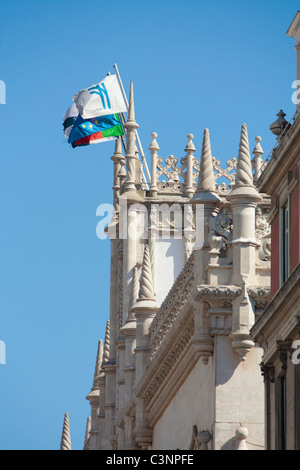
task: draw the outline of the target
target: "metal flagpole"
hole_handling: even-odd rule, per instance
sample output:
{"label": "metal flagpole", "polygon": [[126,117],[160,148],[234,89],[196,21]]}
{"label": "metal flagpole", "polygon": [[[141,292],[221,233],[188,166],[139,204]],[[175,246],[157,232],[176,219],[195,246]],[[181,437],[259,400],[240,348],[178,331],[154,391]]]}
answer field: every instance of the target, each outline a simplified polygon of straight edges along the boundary
{"label": "metal flagpole", "polygon": [[[117,113],[120,115],[122,123],[122,126],[125,133],[126,135],[126,129],[124,128],[124,124],[126,121],[124,114],[125,113]],[[126,147],[123,135],[120,135],[123,146],[125,154],[127,153]],[[108,71],[107,75],[111,75],[110,71],[109,73]]]}
{"label": "metal flagpole", "polygon": [[[136,129],[136,134],[137,142],[141,156],[142,161],[145,167],[146,172],[148,180],[149,183],[151,181],[151,177],[149,171],[146,160],[137,130]],[[120,86],[124,99],[127,109],[128,111],[129,105],[124,88],[122,82],[118,69],[117,64],[114,64],[113,68],[114,67],[115,68],[117,76]]]}

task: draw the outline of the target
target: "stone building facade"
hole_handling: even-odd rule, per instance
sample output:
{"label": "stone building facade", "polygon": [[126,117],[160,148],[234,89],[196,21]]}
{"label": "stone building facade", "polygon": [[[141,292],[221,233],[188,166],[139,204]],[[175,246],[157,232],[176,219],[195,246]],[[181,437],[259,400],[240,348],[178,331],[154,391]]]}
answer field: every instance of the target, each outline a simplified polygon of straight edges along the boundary
{"label": "stone building facade", "polygon": [[[151,151],[151,174],[147,171],[150,183],[146,184],[136,145],[137,124],[134,110],[133,87],[131,83],[128,119],[125,125],[127,153],[122,154],[121,140],[117,140],[113,157],[114,175],[113,196],[115,212],[106,232],[111,241],[111,277],[110,311],[104,340],[99,340],[93,384],[87,398],[91,407],[91,414],[87,421],[84,450],[193,450],[300,449],[300,215],[300,116],[298,103],[292,120],[288,123],[281,109],[270,129],[277,137],[277,143],[267,160],[263,161],[261,139],[257,137],[251,159],[246,123],[242,125],[237,157],[228,161],[225,169],[212,154],[209,130],[205,128],[200,158],[196,158],[193,135],[189,134],[184,156],[179,160],[173,154],[164,159],[160,156],[156,133],[152,133]],[[300,81],[300,10],[296,15],[287,33],[295,42],[297,65],[296,79]],[[61,450],[71,450],[69,421],[66,413],[62,434]]]}
{"label": "stone building facade", "polygon": [[111,241],[111,292],[110,311],[105,339],[99,341],[93,386],[87,397],[91,407],[85,448],[90,450],[113,449],[125,450],[158,449],[170,450],[207,449],[264,449],[264,385],[260,368],[262,349],[254,343],[249,331],[262,313],[270,297],[270,228],[267,220],[270,210],[270,196],[258,191],[255,183],[263,169],[261,139],[257,136],[251,159],[246,123],[242,125],[237,158],[228,161],[225,170],[212,155],[209,131],[205,128],[200,158],[196,157],[193,136],[189,134],[184,156],[180,160],[171,155],[164,159],[160,156],[156,133],[152,133],[150,185],[145,185],[137,152],[133,89],[131,83],[128,117],[126,124],[126,155],[122,154],[121,141],[117,141],[112,159],[114,166],[114,215],[106,231]]}

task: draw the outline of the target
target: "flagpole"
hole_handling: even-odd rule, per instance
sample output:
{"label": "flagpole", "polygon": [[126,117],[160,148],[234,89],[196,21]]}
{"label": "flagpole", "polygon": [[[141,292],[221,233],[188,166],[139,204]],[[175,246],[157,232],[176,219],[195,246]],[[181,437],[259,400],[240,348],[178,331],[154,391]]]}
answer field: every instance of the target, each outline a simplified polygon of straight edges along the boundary
{"label": "flagpole", "polygon": [[[140,140],[137,130],[136,129],[136,134],[137,142],[141,156],[143,163],[144,164],[148,180],[149,183],[151,181],[151,177],[149,171],[144,153]],[[129,105],[124,88],[122,82],[118,69],[116,62],[113,67],[115,68],[117,77],[119,82],[120,86],[124,99],[127,109],[128,111]]]}

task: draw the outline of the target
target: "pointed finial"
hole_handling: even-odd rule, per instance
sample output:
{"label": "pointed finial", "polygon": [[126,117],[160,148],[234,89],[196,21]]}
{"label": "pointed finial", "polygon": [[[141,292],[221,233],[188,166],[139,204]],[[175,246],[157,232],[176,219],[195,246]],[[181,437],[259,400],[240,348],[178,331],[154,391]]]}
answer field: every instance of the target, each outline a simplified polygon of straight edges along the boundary
{"label": "pointed finial", "polygon": [[64,420],[62,434],[60,446],[60,450],[72,450],[71,447],[71,439],[70,434],[69,417],[67,411],[64,416]]}
{"label": "pointed finial", "polygon": [[131,292],[129,305],[129,309],[127,318],[127,322],[134,321],[135,319],[134,313],[132,312],[131,307],[137,302],[139,295],[139,271],[137,266],[135,266],[133,271],[133,275],[131,287]]}
{"label": "pointed finial", "polygon": [[106,330],[104,344],[104,349],[103,356],[102,365],[105,365],[106,361],[107,363],[109,359],[109,351],[110,333],[110,322],[109,320],[107,321]]}
{"label": "pointed finial", "polygon": [[285,117],[286,115],[282,109],[278,112],[280,113],[277,113],[278,119],[271,124],[270,127],[271,132],[278,137],[282,134],[283,130],[287,130],[290,126],[290,124],[286,121]]}
{"label": "pointed finial", "polygon": [[88,450],[88,444],[90,435],[91,425],[91,418],[92,417],[88,416],[86,426],[85,436],[84,445],[84,450]]}
{"label": "pointed finial", "polygon": [[197,187],[194,195],[191,200],[191,202],[200,203],[216,203],[220,200],[216,192],[216,187],[214,174],[213,169],[213,165],[210,140],[209,131],[206,127],[204,130],[199,174]]}
{"label": "pointed finial", "polygon": [[154,293],[153,282],[151,264],[148,244],[145,245],[143,261],[142,270],[140,281],[139,300],[155,300],[155,295]]}
{"label": "pointed finial", "polygon": [[124,158],[122,152],[122,145],[121,138],[119,135],[116,139],[115,146],[114,156],[120,157]]}
{"label": "pointed finial", "polygon": [[254,155],[262,155],[264,153],[260,143],[262,139],[260,136],[256,136],[255,138],[256,144],[254,149],[253,152]]}
{"label": "pointed finial", "polygon": [[243,123],[242,126],[240,139],[239,150],[235,183],[235,186],[247,185],[248,186],[253,186],[253,180],[251,159],[249,145],[247,127],[245,123]]}
{"label": "pointed finial", "polygon": [[187,135],[188,141],[188,142],[185,148],[185,151],[188,152],[194,152],[196,150],[193,142],[194,136],[194,135],[190,133]]}
{"label": "pointed finial", "polygon": [[158,143],[157,143],[156,139],[158,135],[156,132],[152,132],[151,135],[152,139],[151,143],[149,147],[149,150],[156,151],[160,150]]}
{"label": "pointed finial", "polygon": [[101,339],[100,339],[98,343],[98,345],[96,361],[94,376],[93,388],[96,388],[97,386],[97,378],[99,375],[101,371],[101,367],[103,359],[103,343]]}
{"label": "pointed finial", "polygon": [[133,85],[133,81],[131,81],[130,84],[130,90],[129,101],[128,116],[128,120],[126,121],[135,121],[135,117],[134,100]]}
{"label": "pointed finial", "polygon": [[215,182],[213,172],[212,158],[209,131],[207,128],[204,131],[202,149],[200,168],[198,184],[197,190],[204,190],[206,191],[215,190]]}

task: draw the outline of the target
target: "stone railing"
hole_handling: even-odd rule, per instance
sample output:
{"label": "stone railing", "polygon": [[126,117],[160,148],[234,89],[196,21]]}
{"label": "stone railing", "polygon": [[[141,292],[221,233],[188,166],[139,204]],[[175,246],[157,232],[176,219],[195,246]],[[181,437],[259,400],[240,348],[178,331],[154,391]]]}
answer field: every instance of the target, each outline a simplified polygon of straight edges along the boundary
{"label": "stone railing", "polygon": [[[177,158],[173,155],[170,155],[164,159],[158,155],[159,146],[156,140],[157,133],[152,133],[153,140],[149,148],[151,151],[151,171],[152,175],[150,191],[152,196],[159,194],[178,194],[185,195],[190,197],[195,192],[197,184],[200,168],[199,159],[194,156],[195,148],[192,140],[194,136],[188,133],[188,143],[185,149],[186,155],[182,158]],[[221,168],[221,161],[212,156],[215,182],[216,189],[219,195],[226,196],[230,191],[234,185],[237,165],[237,158],[234,157],[227,160],[225,168]],[[262,137],[256,136],[256,145],[253,151],[254,157],[252,163],[254,184],[267,165],[267,161],[262,161],[263,150],[260,144]]]}
{"label": "stone railing", "polygon": [[161,305],[150,327],[150,356],[153,357],[159,348],[168,332],[177,318],[191,293],[193,280],[193,273],[194,257],[192,253],[183,269],[178,276],[167,296]]}

